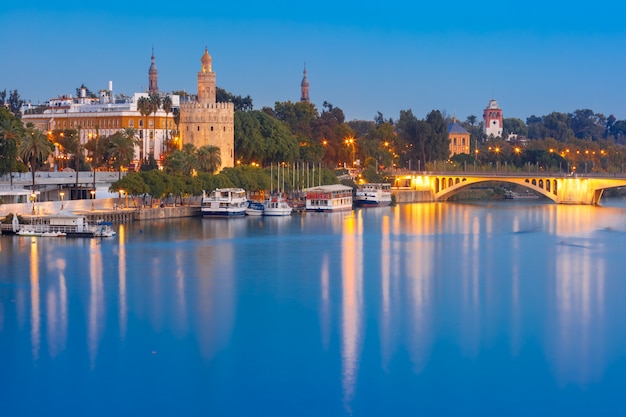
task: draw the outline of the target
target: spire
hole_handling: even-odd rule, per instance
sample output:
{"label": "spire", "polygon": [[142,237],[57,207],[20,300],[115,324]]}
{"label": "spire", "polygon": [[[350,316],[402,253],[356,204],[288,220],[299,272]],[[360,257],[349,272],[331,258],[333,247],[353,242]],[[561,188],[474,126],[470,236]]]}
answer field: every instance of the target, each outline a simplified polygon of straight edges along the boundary
{"label": "spire", "polygon": [[152,48],[151,63],[149,70],[149,84],[148,92],[149,94],[158,93],[158,71],[155,64],[154,47]]}
{"label": "spire", "polygon": [[309,83],[307,77],[306,64],[305,62],[303,73],[303,78],[301,84],[301,97],[300,101],[309,103],[310,102],[309,93]]}

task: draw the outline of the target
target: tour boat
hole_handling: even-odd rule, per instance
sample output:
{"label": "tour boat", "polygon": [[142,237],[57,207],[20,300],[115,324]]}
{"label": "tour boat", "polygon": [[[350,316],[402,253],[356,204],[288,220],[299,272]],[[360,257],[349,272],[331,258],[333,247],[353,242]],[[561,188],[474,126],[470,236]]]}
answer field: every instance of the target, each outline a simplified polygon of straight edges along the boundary
{"label": "tour boat", "polygon": [[208,197],[204,191],[201,202],[201,210],[203,217],[239,217],[245,215],[248,202],[245,190],[238,188],[217,188],[211,192]]}
{"label": "tour boat", "polygon": [[353,202],[352,195],[352,188],[350,187],[339,184],[334,184],[332,185],[326,185],[309,188],[305,190],[306,194],[306,211],[311,212],[330,212],[347,210],[351,210]]}
{"label": "tour boat", "polygon": [[292,208],[283,197],[282,195],[276,195],[272,196],[264,202],[264,209],[263,216],[289,216],[292,212]]}
{"label": "tour boat", "polygon": [[245,210],[245,214],[251,216],[262,216],[264,213],[265,207],[263,203],[257,201],[249,200],[248,201],[248,206]]}
{"label": "tour boat", "polygon": [[392,199],[391,184],[385,183],[367,183],[359,186],[356,191],[354,202],[356,206],[366,207],[390,206]]}

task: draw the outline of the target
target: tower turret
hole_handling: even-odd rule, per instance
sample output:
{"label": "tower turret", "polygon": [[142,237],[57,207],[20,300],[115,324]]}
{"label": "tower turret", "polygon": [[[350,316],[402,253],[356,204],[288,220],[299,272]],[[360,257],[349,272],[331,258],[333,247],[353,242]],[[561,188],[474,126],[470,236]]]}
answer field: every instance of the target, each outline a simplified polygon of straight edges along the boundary
{"label": "tower turret", "polygon": [[151,64],[148,72],[149,72],[149,84],[148,92],[149,94],[158,93],[158,71],[155,64],[154,48],[152,51],[151,62]]}
{"label": "tower turret", "polygon": [[502,136],[503,128],[503,121],[502,110],[495,99],[491,99],[488,106],[484,111],[483,115],[484,127],[484,132],[487,137],[492,136],[495,138]]}
{"label": "tower turret", "polygon": [[216,75],[212,70],[212,59],[206,47],[201,60],[202,67],[200,72],[198,72],[198,101],[201,103],[216,103]]}
{"label": "tower turret", "polygon": [[305,65],[303,73],[303,78],[301,84],[301,97],[300,101],[309,103],[310,102],[309,93],[309,83],[307,78],[307,74],[306,67]]}

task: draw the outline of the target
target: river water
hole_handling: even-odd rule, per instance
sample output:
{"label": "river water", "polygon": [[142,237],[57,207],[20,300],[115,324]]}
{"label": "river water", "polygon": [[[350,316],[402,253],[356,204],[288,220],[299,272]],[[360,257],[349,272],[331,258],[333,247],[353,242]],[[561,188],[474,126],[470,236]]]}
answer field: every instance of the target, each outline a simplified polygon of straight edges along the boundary
{"label": "river water", "polygon": [[421,203],[332,214],[295,215],[287,218],[204,219],[192,218],[118,225],[118,236],[111,239],[32,238],[8,236],[0,237],[0,416],[215,416],[550,415],[626,415],[626,403],[622,398],[626,375],[626,202],[608,200],[602,207],[560,206],[545,202],[508,202],[494,203]]}

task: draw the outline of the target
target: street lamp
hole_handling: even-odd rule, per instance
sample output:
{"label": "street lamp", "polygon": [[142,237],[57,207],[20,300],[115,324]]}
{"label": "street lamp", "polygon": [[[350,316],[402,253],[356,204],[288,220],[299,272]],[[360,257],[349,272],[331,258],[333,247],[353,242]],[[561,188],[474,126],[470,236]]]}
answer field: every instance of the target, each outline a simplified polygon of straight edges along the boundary
{"label": "street lamp", "polygon": [[63,200],[65,192],[64,194],[64,192],[60,192],[59,194],[61,199],[61,210],[65,209],[64,208]]}
{"label": "street lamp", "polygon": [[95,209],[94,205],[95,195],[96,191],[95,190],[91,190],[90,192],[92,200],[91,207],[91,211],[94,211]]}
{"label": "street lamp", "polygon": [[355,162],[355,139],[352,137],[345,139],[345,143],[352,146],[352,168],[354,168]]}
{"label": "street lamp", "polygon": [[35,210],[35,203],[36,195],[34,191],[32,192],[31,193],[31,200],[33,205],[32,206],[32,215],[35,215],[36,211]]}

